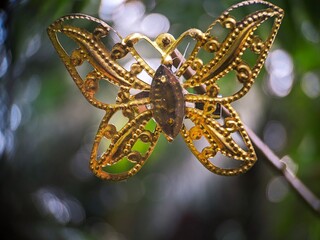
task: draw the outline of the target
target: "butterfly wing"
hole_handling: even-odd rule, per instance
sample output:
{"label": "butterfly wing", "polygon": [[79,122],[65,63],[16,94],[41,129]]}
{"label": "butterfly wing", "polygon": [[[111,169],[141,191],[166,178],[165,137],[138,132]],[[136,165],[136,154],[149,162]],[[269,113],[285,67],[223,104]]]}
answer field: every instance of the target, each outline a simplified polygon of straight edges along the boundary
{"label": "butterfly wing", "polygon": [[[178,78],[183,77],[183,87],[190,92],[194,92],[194,89],[202,86],[211,97],[217,97],[218,94],[222,94],[221,102],[228,103],[235,101],[245,95],[251,88],[265,61],[280,26],[284,13],[282,9],[268,2],[255,0],[238,3],[227,10],[209,26],[207,30],[203,32],[197,29],[189,29],[183,33],[176,39],[169,34],[161,34],[153,41],[140,34],[134,34],[130,35],[123,40],[124,44],[143,66],[142,59],[135,49],[135,44],[143,39],[150,43],[153,47],[159,51],[161,55],[161,62],[164,64],[172,64],[176,67],[175,74]],[[184,60],[181,64],[181,57],[177,57],[177,50],[181,52],[181,47],[190,48],[183,56]],[[243,16],[239,13],[245,12],[251,8],[255,8],[253,12],[247,15]],[[235,86],[232,90],[223,91],[222,85],[233,88]],[[228,85],[225,81],[231,79],[239,80]],[[194,41],[193,45],[182,45],[185,41],[189,42]],[[186,73],[193,72],[192,76],[186,77]]]}
{"label": "butterfly wing", "polygon": [[[97,176],[104,179],[121,180],[133,175],[139,170],[151,153],[158,138],[160,130],[155,124],[153,130],[149,129],[148,125],[152,117],[152,110],[148,110],[150,85],[140,79],[137,75],[144,69],[152,79],[155,72],[136,51],[135,44],[142,39],[146,40],[161,54],[161,63],[170,64],[175,60],[173,56],[179,44],[187,37],[191,37],[196,42],[190,54],[186,55],[186,60],[176,68],[175,74],[179,77],[185,76],[188,71],[194,72],[186,78],[182,86],[187,89],[203,88],[201,95],[185,94],[185,100],[194,104],[195,108],[186,107],[186,118],[191,119],[192,127],[183,126],[181,132],[190,149],[209,170],[222,175],[234,175],[244,172],[250,168],[256,159],[252,145],[236,112],[231,107],[230,103],[240,98],[249,91],[266,58],[279,27],[283,16],[283,10],[267,2],[255,0],[240,3],[230,8],[211,24],[206,32],[195,29],[190,29],[184,33],[176,40],[169,34],[160,34],[154,42],[140,34],[132,34],[124,39],[108,25],[102,21],[86,15],[79,14],[62,17],[48,27],[48,35],[73,79],[87,100],[94,106],[106,110],[106,114],[97,133],[91,156],[91,168]],[[101,78],[119,87],[117,102],[113,104],[107,104],[96,99],[95,95]],[[241,85],[239,90],[222,98],[218,98],[220,91],[217,81],[225,76],[230,72],[234,72]],[[228,169],[223,167],[219,167],[209,161],[218,152],[242,162],[241,167]],[[269,35],[263,40],[257,33],[257,29],[269,19],[273,19],[273,25]],[[232,16],[236,9],[248,6],[258,6],[262,8],[244,17]],[[78,26],[66,24],[72,20],[82,20],[96,23],[96,27],[91,31]],[[78,47],[68,52],[63,48],[59,38],[59,34],[72,40]],[[111,32],[116,33],[120,41],[108,49],[102,40]],[[130,70],[126,70],[117,62],[125,57],[129,52],[136,61],[131,66]],[[110,121],[120,111],[128,120],[121,128],[117,128]],[[211,112],[218,106],[224,108],[229,115],[218,121]],[[218,25],[229,31],[226,36],[220,39],[216,37],[214,29]],[[80,69],[84,62],[88,63],[91,67],[92,71],[82,77]],[[126,170],[115,172],[113,168],[118,168],[124,161],[132,163]],[[257,57],[250,65],[245,58],[249,50]],[[210,54],[209,60],[204,64],[201,59],[201,50]],[[196,143],[199,139],[204,139],[208,145],[199,150]],[[134,96],[130,94],[130,89],[136,89],[141,92]],[[145,150],[141,151],[138,146],[143,141]],[[102,145],[106,146],[99,156],[99,150]],[[104,144],[105,138],[110,143]],[[236,139],[236,135],[240,137],[240,141]]]}
{"label": "butterfly wing", "polygon": [[[190,119],[192,124],[186,125],[182,128],[181,133],[190,149],[203,165],[211,171],[221,175],[235,175],[245,172],[252,167],[256,160],[256,156],[251,142],[241,121],[235,110],[231,107],[230,103],[240,98],[248,92],[262,67],[278,30],[283,16],[283,10],[269,3],[261,1],[246,1],[233,6],[225,12],[214,22],[210,26],[204,34],[197,33],[198,41],[196,46],[177,71],[177,75],[184,75],[187,80],[182,84],[186,89],[190,88],[200,94],[186,94],[185,99],[188,104],[193,104],[194,108],[186,107],[186,118]],[[221,98],[218,80],[223,79],[229,72],[234,72],[241,86],[236,92]],[[210,160],[220,152],[226,157],[240,161],[240,165],[230,167],[218,166]],[[234,17],[230,15],[237,9],[253,5],[262,8],[244,17]],[[263,41],[258,34],[259,27],[270,19],[272,27]],[[216,25],[230,30],[224,38],[219,40],[212,31]],[[198,58],[201,49],[212,54],[208,62],[204,64]],[[215,111],[219,108],[223,109],[227,116],[223,117]],[[255,55],[249,64],[246,57]]]}
{"label": "butterfly wing", "polygon": [[[181,131],[181,133],[190,149],[193,153],[206,168],[215,173],[221,175],[235,175],[243,173],[250,169],[254,164],[256,160],[256,156],[252,144],[238,115],[231,106],[230,104],[223,105],[224,111],[228,115],[222,119],[220,115],[215,116],[214,112],[217,111],[213,105],[204,107],[206,110],[202,110],[190,107],[186,108],[186,117],[193,123],[184,125]],[[239,160],[240,164],[234,165],[229,168],[223,166],[223,161],[221,167],[209,160],[217,155],[218,152],[231,159]],[[207,111],[210,107],[211,111]]]}
{"label": "butterfly wing", "polygon": [[[90,16],[82,14],[66,15],[60,18],[49,26],[47,30],[51,41],[74,81],[87,100],[93,105],[99,108],[105,109],[109,106],[95,97],[99,87],[99,81],[104,80],[119,87],[138,89],[142,91],[148,91],[151,86],[137,77],[141,70],[141,66],[137,63],[131,65],[131,69],[127,70],[116,61],[127,54],[126,49],[117,47],[108,49],[104,41],[111,33],[116,35],[119,42],[123,38],[112,28],[107,24],[100,20]],[[93,25],[93,29],[87,29],[81,25]],[[87,67],[83,71],[82,66]],[[118,47],[120,43],[114,45]]]}
{"label": "butterfly wing", "polygon": [[[284,13],[282,9],[268,2],[252,0],[242,2],[233,6],[227,10],[216,20],[211,24],[205,33],[200,35],[199,43],[192,53],[181,66],[177,73],[181,75],[190,67],[195,71],[194,75],[188,79],[183,84],[185,88],[193,88],[199,86],[203,86],[208,89],[216,88],[215,93],[220,90],[217,81],[235,77],[238,81],[232,85],[240,84],[240,86],[232,92],[227,92],[221,101],[230,103],[240,98],[248,92],[253,84],[263,65],[274,40],[281,23]],[[201,56],[201,51],[209,55],[206,64],[199,60]],[[256,8],[254,12],[242,17],[240,13],[244,12],[252,7]]]}
{"label": "butterfly wing", "polygon": [[[106,113],[100,125],[96,135],[91,154],[90,167],[95,174],[102,179],[117,180],[125,179],[133,175],[139,171],[153,150],[158,139],[159,135],[159,129],[151,118],[152,114],[146,107],[150,102],[149,95],[150,85],[140,79],[137,75],[141,72],[143,68],[148,68],[140,58],[136,62],[131,64],[130,70],[126,70],[118,61],[124,57],[130,52],[127,47],[121,44],[122,37],[108,25],[102,21],[93,17],[81,14],[76,14],[60,18],[48,27],[48,34],[55,48],[77,86],[88,101],[93,105],[106,111]],[[98,91],[99,83],[102,79],[118,87],[118,93],[115,103],[106,103],[97,99],[96,95]],[[110,34],[110,32],[114,33],[120,40],[109,49],[103,40]],[[94,25],[91,30],[84,28],[89,23]],[[133,89],[138,90],[134,96],[131,90]],[[153,72],[149,69],[150,76]]]}
{"label": "butterfly wing", "polygon": [[125,179],[137,173],[141,168],[152,152],[158,140],[160,131],[155,122],[151,119],[152,113],[148,110],[138,114],[126,122],[117,130],[117,124],[119,124],[119,120],[112,124],[112,117],[119,111],[115,110],[110,110],[105,115],[100,125],[96,135],[92,150],[90,162],[90,167],[96,176],[102,179],[118,181]]}

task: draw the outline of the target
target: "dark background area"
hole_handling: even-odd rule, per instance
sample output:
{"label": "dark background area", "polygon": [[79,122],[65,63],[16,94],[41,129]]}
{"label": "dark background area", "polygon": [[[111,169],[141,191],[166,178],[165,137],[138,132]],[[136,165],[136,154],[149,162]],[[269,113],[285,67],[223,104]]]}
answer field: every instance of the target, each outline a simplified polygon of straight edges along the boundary
{"label": "dark background area", "polygon": [[[126,17],[137,26],[149,13],[159,13],[171,23],[170,33],[176,36],[187,29],[194,27],[204,30],[219,14],[237,1],[200,0],[151,1],[65,1],[14,0],[1,2],[0,22],[0,193],[1,239],[47,239],[93,239],[123,240],[140,239],[215,239],[219,240],[248,239],[320,239],[320,220],[287,184],[260,154],[257,164],[246,174],[235,177],[216,176],[205,169],[190,153],[182,138],[178,137],[173,143],[168,143],[162,136],[154,152],[145,166],[137,175],[126,181],[117,183],[102,181],[93,176],[88,167],[91,145],[103,113],[88,104],[75,86],[47,37],[46,29],[54,20],[69,13],[80,12],[99,17],[103,16],[110,19],[110,24],[125,31],[126,27],[119,19],[125,19],[124,9],[133,14]],[[256,80],[255,86],[239,106],[240,116],[278,155],[285,158],[297,175],[316,195],[320,197],[320,143],[320,57],[320,5],[318,0],[271,1],[285,10],[285,16],[271,53],[272,58]],[[278,78],[271,74],[270,69],[279,67],[283,70]]]}

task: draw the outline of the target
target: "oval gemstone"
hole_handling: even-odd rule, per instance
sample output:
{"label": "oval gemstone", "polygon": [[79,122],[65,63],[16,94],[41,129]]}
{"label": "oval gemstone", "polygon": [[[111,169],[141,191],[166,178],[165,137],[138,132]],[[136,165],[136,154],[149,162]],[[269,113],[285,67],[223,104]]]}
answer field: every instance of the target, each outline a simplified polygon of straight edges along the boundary
{"label": "oval gemstone", "polygon": [[185,104],[183,91],[179,81],[170,69],[164,65],[160,65],[155,74],[151,84],[150,97],[151,104],[153,105],[152,112],[153,110],[153,116],[155,120],[160,126],[168,141],[172,141],[176,137],[180,131],[182,127],[183,120],[185,113]]}

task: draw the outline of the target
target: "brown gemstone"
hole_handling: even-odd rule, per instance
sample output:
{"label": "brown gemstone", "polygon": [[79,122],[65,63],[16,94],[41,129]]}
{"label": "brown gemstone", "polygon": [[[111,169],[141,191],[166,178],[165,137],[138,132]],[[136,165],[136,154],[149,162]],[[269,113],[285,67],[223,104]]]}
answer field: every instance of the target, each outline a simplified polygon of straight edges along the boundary
{"label": "brown gemstone", "polygon": [[185,109],[184,96],[183,91],[178,79],[169,68],[164,65],[160,65],[155,74],[151,84],[150,97],[151,102],[153,106],[153,116],[155,120],[159,125],[168,140],[171,141],[177,136],[180,131],[182,127],[183,120],[185,113]]}

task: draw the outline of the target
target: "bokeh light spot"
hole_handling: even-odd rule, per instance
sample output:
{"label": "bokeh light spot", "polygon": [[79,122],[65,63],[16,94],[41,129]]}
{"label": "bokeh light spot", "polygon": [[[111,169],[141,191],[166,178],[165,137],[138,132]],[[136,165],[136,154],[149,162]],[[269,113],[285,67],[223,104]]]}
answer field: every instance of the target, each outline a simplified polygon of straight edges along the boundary
{"label": "bokeh light spot", "polygon": [[99,10],[99,14],[100,18],[104,19],[105,20],[110,20],[112,19],[112,15],[118,7],[122,4],[123,4],[124,0],[111,0],[113,1],[107,0],[101,0],[101,2]]}
{"label": "bokeh light spot", "polygon": [[7,55],[5,52],[6,51],[2,51],[1,55],[0,56],[0,77],[4,76],[7,71],[8,67],[9,67],[9,63]]}
{"label": "bokeh light spot", "polygon": [[0,10],[0,45],[4,44],[5,41],[7,37],[7,31],[5,25],[5,21],[7,16],[5,12]]}
{"label": "bokeh light spot", "polygon": [[41,81],[39,76],[37,75],[33,75],[29,80],[24,90],[22,98],[23,98],[24,103],[28,103],[32,102],[39,96],[41,88]]}
{"label": "bokeh light spot", "polygon": [[34,196],[34,202],[36,206],[39,210],[42,215],[46,216],[50,216],[54,218],[58,223],[62,224],[66,224],[70,222],[76,224],[82,223],[85,218],[85,213],[83,208],[78,201],[69,197],[65,196],[59,191],[52,190],[48,188],[42,188],[37,191]]}
{"label": "bokeh light spot", "polygon": [[293,62],[291,57],[288,53],[283,50],[278,49],[270,53],[266,61],[266,68],[269,74],[268,84],[269,90],[271,94],[279,97],[283,97],[287,96],[290,92],[292,88],[294,78],[293,71]]}
{"label": "bokeh light spot", "polygon": [[0,155],[2,155],[5,149],[5,137],[1,131],[0,132]]}
{"label": "bokeh light spot", "polygon": [[124,35],[127,35],[130,31],[130,33],[135,31],[136,30],[134,26],[136,25],[135,23],[143,17],[145,13],[145,5],[142,3],[138,1],[134,1],[126,4],[122,6],[119,10],[120,11],[115,12],[112,19],[115,23],[115,29],[117,29],[122,35],[124,30]]}
{"label": "bokeh light spot", "polygon": [[57,197],[54,193],[46,189],[42,189],[37,192],[36,196],[38,201],[39,207],[40,207],[42,211],[40,212],[46,215],[50,215],[54,217],[59,223],[65,224],[69,222],[70,220],[70,214],[69,210],[63,201]]}
{"label": "bokeh light spot", "polygon": [[26,50],[26,57],[30,57],[34,55],[39,49],[41,45],[41,39],[40,34],[36,34],[30,38],[28,42],[28,44]]}
{"label": "bokeh light spot", "polygon": [[313,72],[308,72],[304,74],[302,78],[301,85],[303,92],[310,98],[315,98],[319,96],[320,92],[320,81],[318,75]]}
{"label": "bokeh light spot", "polygon": [[270,181],[267,187],[267,197],[270,202],[272,202],[276,203],[282,201],[285,197],[289,191],[288,185],[284,177],[279,176],[281,177],[275,177],[272,179]]}
{"label": "bokeh light spot", "polygon": [[275,121],[270,121],[266,126],[263,134],[264,142],[273,150],[277,152],[281,151],[284,147],[286,145],[287,139],[287,135],[286,130],[283,125],[279,122]]}
{"label": "bokeh light spot", "polygon": [[141,26],[142,32],[146,35],[152,38],[153,38],[157,37],[160,33],[166,32],[168,31],[170,27],[170,23],[168,19],[164,15],[156,13],[151,13],[153,14],[146,15],[142,21]]}
{"label": "bokeh light spot", "polygon": [[19,107],[15,104],[13,104],[11,109],[10,118],[10,128],[13,132],[14,131],[17,129],[21,122],[21,112]]}
{"label": "bokeh light spot", "polygon": [[320,35],[318,31],[316,29],[310,22],[306,21],[303,21],[301,25],[301,30],[304,37],[311,42],[316,43],[318,43],[320,39]]}
{"label": "bokeh light spot", "polygon": [[215,233],[215,239],[220,240],[235,240],[233,239],[241,240],[245,240],[246,238],[245,234],[240,223],[237,221],[233,219],[231,219],[226,221],[225,221],[220,224]]}
{"label": "bokeh light spot", "polygon": [[15,137],[12,131],[6,131],[5,134],[5,149],[8,154],[13,154],[13,152],[15,144]]}

